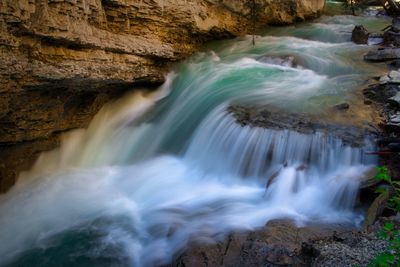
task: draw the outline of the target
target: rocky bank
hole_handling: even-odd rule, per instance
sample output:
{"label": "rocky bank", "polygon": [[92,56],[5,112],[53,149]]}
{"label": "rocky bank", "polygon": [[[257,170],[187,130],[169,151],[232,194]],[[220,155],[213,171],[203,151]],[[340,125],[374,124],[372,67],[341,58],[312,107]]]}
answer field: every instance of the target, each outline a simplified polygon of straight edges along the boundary
{"label": "rocky bank", "polygon": [[[263,228],[253,231],[232,234],[225,239],[214,244],[191,247],[177,259],[175,265],[180,267],[189,266],[237,266],[250,267],[266,266],[270,267],[285,266],[311,266],[315,267],[348,266],[366,266],[376,255],[385,250],[387,242],[378,238],[375,230],[363,231],[358,231],[345,225],[309,225],[297,226],[289,220],[274,220],[267,223]],[[380,227],[381,222],[376,222],[375,228]]]}
{"label": "rocky bank", "polygon": [[[85,127],[93,116],[103,104],[122,95],[126,91],[143,87],[154,88],[164,81],[164,76],[171,64],[195,52],[201,44],[210,40],[232,37],[247,33],[252,29],[251,12],[247,1],[227,0],[19,0],[2,0],[0,4],[0,176],[0,193],[8,190],[14,183],[19,171],[28,168],[41,152],[55,147],[58,143],[60,133],[74,128]],[[324,6],[324,0],[261,0],[260,10],[257,15],[257,27],[262,27],[268,24],[285,24],[316,16]]]}

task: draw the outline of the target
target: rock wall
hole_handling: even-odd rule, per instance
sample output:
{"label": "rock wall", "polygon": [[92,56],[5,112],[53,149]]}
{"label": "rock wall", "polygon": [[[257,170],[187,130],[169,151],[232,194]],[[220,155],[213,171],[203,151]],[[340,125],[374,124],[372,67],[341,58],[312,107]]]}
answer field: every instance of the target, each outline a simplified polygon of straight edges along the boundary
{"label": "rock wall", "polygon": [[[0,178],[0,192],[6,190],[12,186],[19,171],[28,168],[40,152],[57,146],[59,134],[73,128],[84,127],[103,104],[122,95],[125,91],[143,87],[153,88],[163,82],[164,76],[170,64],[195,52],[199,45],[210,40],[236,36],[247,32],[250,27],[250,11],[248,1],[229,0],[14,0],[1,0],[0,5]],[[261,27],[267,24],[284,24],[316,16],[324,5],[324,0],[257,0],[260,5],[260,11],[256,24]]]}

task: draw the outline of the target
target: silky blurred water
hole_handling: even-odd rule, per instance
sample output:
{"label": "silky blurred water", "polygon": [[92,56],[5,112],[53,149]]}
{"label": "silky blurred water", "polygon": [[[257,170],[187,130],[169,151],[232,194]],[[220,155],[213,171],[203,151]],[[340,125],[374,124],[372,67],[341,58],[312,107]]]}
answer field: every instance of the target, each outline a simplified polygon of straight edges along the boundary
{"label": "silky blurred water", "polygon": [[300,224],[312,221],[358,225],[363,221],[363,214],[353,210],[359,184],[358,177],[375,165],[375,159],[364,154],[375,146],[367,139],[365,147],[351,147],[338,138],[321,131],[311,135],[287,130],[265,129],[239,125],[226,110],[230,102],[274,107],[284,112],[299,112],[312,115],[319,114],[328,121],[332,105],[345,101],[357,103],[356,90],[365,83],[369,75],[381,72],[383,66],[366,64],[361,57],[368,48],[350,43],[350,30],[357,24],[366,24],[375,30],[385,26],[388,20],[383,18],[336,16],[322,18],[313,23],[269,29],[264,36],[256,37],[256,46],[252,46],[250,36],[211,44],[200,53],[178,66],[168,75],[166,83],[156,92],[136,92],[102,109],[87,130],[75,130],[64,137],[60,148],[42,155],[31,171],[21,175],[16,185],[6,194],[0,196],[0,265],[11,266],[156,266],[169,263],[184,250],[188,242],[211,242],[222,238],[231,231],[254,229],[264,225],[269,219],[290,218]]}

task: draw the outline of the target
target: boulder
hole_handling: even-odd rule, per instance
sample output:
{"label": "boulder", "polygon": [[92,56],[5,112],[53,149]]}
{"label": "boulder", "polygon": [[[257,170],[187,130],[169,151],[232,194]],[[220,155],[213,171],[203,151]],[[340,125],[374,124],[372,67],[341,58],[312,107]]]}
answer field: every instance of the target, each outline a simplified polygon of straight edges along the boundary
{"label": "boulder", "polygon": [[381,77],[380,76],[379,83],[382,84],[389,84],[387,83],[396,84],[400,84],[400,72],[398,71],[392,70],[394,71],[390,71],[388,74]]}
{"label": "boulder", "polygon": [[368,44],[369,35],[370,35],[366,28],[362,25],[357,25],[353,30],[351,39],[354,43],[359,44]]}
{"label": "boulder", "polygon": [[392,24],[388,30],[383,34],[384,42],[387,45],[399,46],[400,44],[400,18],[393,18],[392,23]]}
{"label": "boulder", "polygon": [[375,62],[381,62],[393,60],[398,59],[400,59],[400,48],[382,48],[384,49],[379,48],[379,49],[372,50],[367,53],[364,57],[365,60]]}

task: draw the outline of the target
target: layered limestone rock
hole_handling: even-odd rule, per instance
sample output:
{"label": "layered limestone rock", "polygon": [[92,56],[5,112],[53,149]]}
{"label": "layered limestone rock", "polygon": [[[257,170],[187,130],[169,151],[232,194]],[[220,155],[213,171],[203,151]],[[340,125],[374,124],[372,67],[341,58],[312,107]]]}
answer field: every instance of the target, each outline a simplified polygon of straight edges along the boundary
{"label": "layered limestone rock", "polygon": [[[14,183],[17,173],[22,169],[27,168],[40,152],[56,146],[60,132],[79,127],[84,127],[104,103],[120,96],[126,91],[142,87],[153,88],[163,82],[164,76],[170,64],[195,52],[200,44],[213,39],[231,37],[246,33],[251,27],[251,14],[248,1],[228,0],[17,0],[1,0],[0,6],[0,191],[5,191]],[[285,24],[317,15],[324,5],[324,0],[259,0],[259,12],[257,16],[257,25],[261,27],[267,24]]]}

